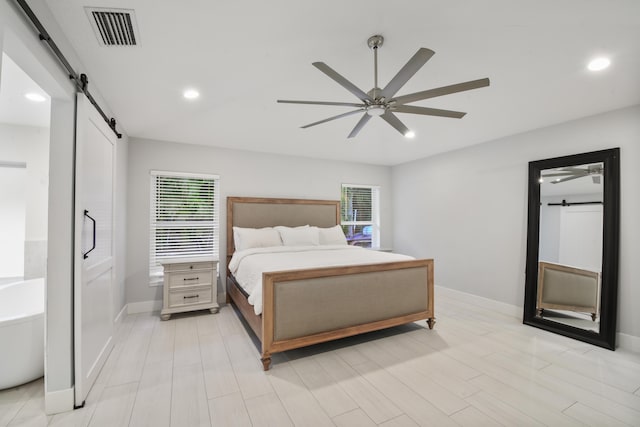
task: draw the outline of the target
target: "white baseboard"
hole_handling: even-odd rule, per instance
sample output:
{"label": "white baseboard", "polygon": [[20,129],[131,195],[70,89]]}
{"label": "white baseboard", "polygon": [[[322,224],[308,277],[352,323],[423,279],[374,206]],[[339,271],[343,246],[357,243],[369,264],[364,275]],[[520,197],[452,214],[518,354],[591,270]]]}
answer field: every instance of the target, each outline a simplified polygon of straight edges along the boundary
{"label": "white baseboard", "polygon": [[144,301],[131,303],[127,304],[127,314],[148,313],[148,312],[159,311],[162,307],[162,300],[152,300],[148,301]]}
{"label": "white baseboard", "polygon": [[50,415],[70,411],[74,409],[74,387],[70,388],[51,392],[45,390],[45,414]]}
{"label": "white baseboard", "polygon": [[640,337],[618,332],[616,337],[617,349],[619,349],[635,353],[640,353]]}
{"label": "white baseboard", "polygon": [[119,325],[122,320],[125,313],[128,313],[128,306],[129,305],[125,304],[117,315],[115,319],[114,320],[114,324],[115,326]]}
{"label": "white baseboard", "polygon": [[[523,306],[512,305],[510,304],[471,294],[457,290],[440,286],[435,286],[435,292],[438,293],[444,294],[448,293],[455,296],[456,299],[476,305],[506,315],[522,319],[523,315]],[[437,316],[437,308],[436,310],[436,318]],[[437,300],[437,294],[436,296],[436,302]]]}

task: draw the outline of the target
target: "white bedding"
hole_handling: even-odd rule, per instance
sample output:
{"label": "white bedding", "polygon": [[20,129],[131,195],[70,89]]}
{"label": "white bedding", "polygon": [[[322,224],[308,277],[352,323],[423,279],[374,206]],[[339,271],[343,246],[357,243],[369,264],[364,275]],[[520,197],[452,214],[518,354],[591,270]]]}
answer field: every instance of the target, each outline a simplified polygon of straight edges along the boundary
{"label": "white bedding", "polygon": [[323,245],[321,246],[284,246],[261,248],[254,248],[235,252],[229,264],[229,270],[249,296],[248,302],[253,305],[256,315],[262,314],[262,273],[267,272],[323,267],[365,264],[372,264],[388,262],[412,260],[412,256],[376,251],[353,246],[339,245]]}

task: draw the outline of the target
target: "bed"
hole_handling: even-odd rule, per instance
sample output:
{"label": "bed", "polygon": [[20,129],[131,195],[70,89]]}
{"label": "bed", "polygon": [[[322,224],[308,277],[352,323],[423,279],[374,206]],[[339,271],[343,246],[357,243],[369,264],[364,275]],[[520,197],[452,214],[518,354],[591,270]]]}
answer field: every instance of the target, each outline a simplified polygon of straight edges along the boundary
{"label": "bed", "polygon": [[[434,308],[433,259],[410,259],[398,261],[274,271],[262,273],[262,309],[259,315],[249,302],[249,295],[238,283],[231,271],[227,268],[227,302],[233,303],[261,342],[261,360],[265,371],[270,368],[272,354],[354,335],[427,319],[428,328],[432,329],[435,323]],[[339,224],[340,202],[322,200],[227,197],[227,266],[228,268],[235,251],[234,226],[255,229],[278,226],[297,227],[308,225],[327,229]]]}
{"label": "bed", "polygon": [[549,262],[539,261],[538,279],[537,314],[542,317],[545,309],[552,309],[576,312],[589,313],[594,322],[599,312],[600,273],[584,269]]}

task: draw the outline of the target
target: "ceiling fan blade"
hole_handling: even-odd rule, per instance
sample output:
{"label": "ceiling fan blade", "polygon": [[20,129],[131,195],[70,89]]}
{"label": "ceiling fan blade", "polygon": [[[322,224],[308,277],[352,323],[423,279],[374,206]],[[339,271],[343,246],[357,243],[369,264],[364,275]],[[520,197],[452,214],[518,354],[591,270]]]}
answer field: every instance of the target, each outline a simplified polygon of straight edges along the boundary
{"label": "ceiling fan blade", "polygon": [[559,172],[557,173],[541,174],[541,177],[551,177],[566,176],[570,176],[575,175],[575,172]]}
{"label": "ceiling fan blade", "polygon": [[409,61],[405,64],[380,93],[380,96],[389,99],[395,95],[406,83],[436,52],[426,48],[420,48]]}
{"label": "ceiling fan blade", "polygon": [[364,111],[364,109],[357,109],[359,110],[355,110],[337,115],[329,118],[312,123],[307,125],[301,126],[301,128],[307,128],[320,124],[337,119],[351,115]]}
{"label": "ceiling fan blade", "polygon": [[577,167],[566,167],[561,169],[563,171],[568,171],[576,173],[587,173],[588,171],[588,169],[581,168]]}
{"label": "ceiling fan blade", "polygon": [[363,101],[373,101],[373,99],[366,93],[357,87],[326,64],[322,62],[315,62],[311,64],[317,68],[346,89],[353,94],[359,99]]}
{"label": "ceiling fan blade", "polygon": [[437,88],[397,97],[398,98],[393,99],[397,105],[401,105],[417,101],[441,96],[464,91],[475,89],[487,86],[490,84],[488,77],[483,79],[480,79]]}
{"label": "ceiling fan blade", "polygon": [[567,178],[561,178],[554,180],[551,181],[551,184],[556,184],[572,180],[588,176],[588,174],[574,174],[574,175],[566,177]]}
{"label": "ceiling fan blade", "polygon": [[369,120],[371,117],[370,115],[365,113],[356,125],[348,136],[348,138],[350,138],[355,137],[364,126]]}
{"label": "ceiling fan blade", "polygon": [[409,132],[409,129],[391,112],[388,109],[385,113],[379,116],[397,130],[404,136]]}
{"label": "ceiling fan blade", "polygon": [[437,109],[422,107],[414,106],[400,105],[396,107],[392,107],[392,112],[403,113],[418,114],[422,115],[437,116],[442,117],[457,118],[459,119],[465,116],[467,114],[465,112],[461,112],[448,110]]}
{"label": "ceiling fan blade", "polygon": [[361,107],[364,105],[356,103],[336,102],[311,101],[284,100],[277,100],[278,103],[300,104],[321,105],[338,106]]}

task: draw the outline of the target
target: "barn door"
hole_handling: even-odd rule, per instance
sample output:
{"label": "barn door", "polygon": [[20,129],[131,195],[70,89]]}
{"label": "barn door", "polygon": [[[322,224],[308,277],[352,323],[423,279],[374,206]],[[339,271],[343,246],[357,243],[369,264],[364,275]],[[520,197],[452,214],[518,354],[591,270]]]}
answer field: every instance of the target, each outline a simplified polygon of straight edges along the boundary
{"label": "barn door", "polygon": [[116,137],[103,119],[84,94],[77,94],[76,134],[75,205],[74,284],[74,344],[75,406],[82,406],[113,346],[114,315],[113,304],[114,280],[114,241],[113,222],[114,154]]}

